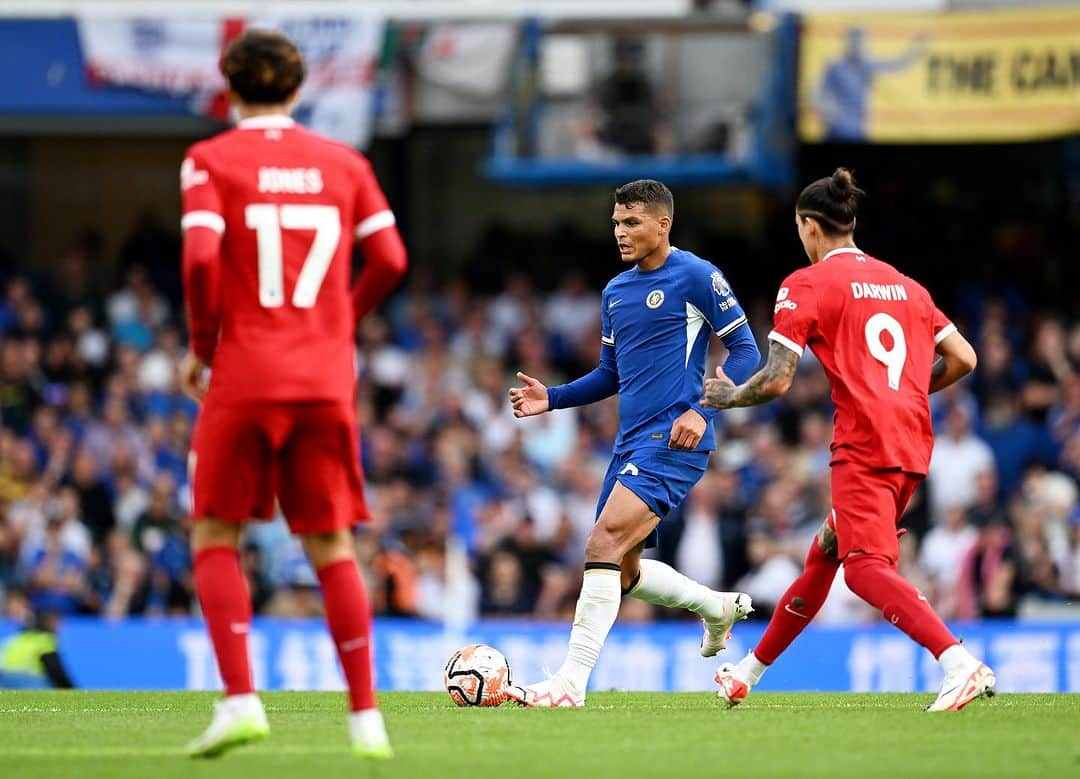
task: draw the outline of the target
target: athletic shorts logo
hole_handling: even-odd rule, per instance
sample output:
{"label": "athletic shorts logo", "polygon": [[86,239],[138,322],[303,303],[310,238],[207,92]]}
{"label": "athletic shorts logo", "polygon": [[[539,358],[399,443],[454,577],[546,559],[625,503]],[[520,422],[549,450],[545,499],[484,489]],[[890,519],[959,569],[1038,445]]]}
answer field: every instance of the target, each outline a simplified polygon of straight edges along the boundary
{"label": "athletic shorts logo", "polygon": [[646,303],[647,307],[651,309],[656,309],[660,307],[664,301],[665,297],[663,290],[652,290],[647,294]]}
{"label": "athletic shorts logo", "polygon": [[639,475],[639,471],[637,467],[632,463],[627,463],[618,475],[630,475],[635,477]]}
{"label": "athletic shorts logo", "polygon": [[711,279],[712,287],[718,296],[725,298],[731,295],[732,290],[722,273],[716,271],[711,274]]}

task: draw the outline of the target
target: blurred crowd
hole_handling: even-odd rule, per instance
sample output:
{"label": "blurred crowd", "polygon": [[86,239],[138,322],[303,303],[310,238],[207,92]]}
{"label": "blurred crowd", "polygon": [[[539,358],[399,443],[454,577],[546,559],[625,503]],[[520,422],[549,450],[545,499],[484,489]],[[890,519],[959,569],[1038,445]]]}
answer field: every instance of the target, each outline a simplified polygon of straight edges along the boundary
{"label": "blurred crowd", "polygon": [[[568,619],[577,598],[584,540],[594,520],[596,499],[618,427],[618,400],[515,421],[505,397],[518,369],[553,385],[593,368],[599,355],[599,294],[579,273],[565,273],[556,289],[542,292],[525,275],[511,275],[493,294],[480,294],[462,278],[437,284],[418,270],[396,297],[358,329],[363,464],[374,521],[357,532],[356,545],[378,613],[460,622],[478,617]],[[176,390],[174,371],[185,341],[176,279],[155,256],[175,256],[175,238],[151,232],[133,237],[111,282],[92,239],[82,240],[48,272],[5,278],[0,301],[0,592],[8,615],[22,609],[109,617],[194,613],[186,457],[197,408]],[[981,360],[974,376],[932,398],[938,440],[929,478],[909,509],[900,565],[947,618],[1016,615],[1028,608],[1061,605],[1080,595],[1080,323],[1048,315],[1017,317],[1016,307],[987,295],[960,326],[977,345]],[[684,506],[662,522],[658,556],[709,586],[746,590],[764,617],[796,574],[829,505],[830,401],[825,375],[808,352],[790,395],[769,406],[720,414],[718,452]],[[280,522],[255,525],[245,539],[242,559],[258,614],[314,616],[321,608],[315,576]],[[840,579],[821,619],[837,622],[874,619]],[[769,301],[746,301],[759,339],[769,331]],[[626,619],[676,617],[627,598]],[[712,350],[714,362],[724,355],[718,341]]]}

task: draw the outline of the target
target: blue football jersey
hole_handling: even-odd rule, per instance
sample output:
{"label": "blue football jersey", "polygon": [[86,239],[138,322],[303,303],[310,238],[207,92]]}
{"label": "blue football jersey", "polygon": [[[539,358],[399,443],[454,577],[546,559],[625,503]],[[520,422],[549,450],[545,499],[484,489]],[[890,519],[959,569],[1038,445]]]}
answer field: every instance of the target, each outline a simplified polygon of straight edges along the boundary
{"label": "blue football jersey", "polygon": [[[602,343],[614,348],[619,384],[620,433],[613,449],[616,454],[635,449],[667,448],[673,422],[702,398],[707,347],[711,333],[726,337],[748,321],[724,275],[712,264],[685,250],[673,249],[664,264],[654,271],[643,271],[635,267],[610,280],[602,295]],[[716,448],[715,429],[711,418],[696,451],[708,451]]]}

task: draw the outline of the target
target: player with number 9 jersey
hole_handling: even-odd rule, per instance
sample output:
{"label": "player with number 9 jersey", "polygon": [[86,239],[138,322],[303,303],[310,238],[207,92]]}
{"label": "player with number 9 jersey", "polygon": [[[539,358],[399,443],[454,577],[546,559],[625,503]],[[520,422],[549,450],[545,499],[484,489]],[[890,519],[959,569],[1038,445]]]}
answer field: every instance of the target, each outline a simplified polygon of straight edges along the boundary
{"label": "player with number 9 jersey", "polygon": [[858,463],[874,469],[897,469],[925,477],[934,443],[928,396],[935,345],[957,329],[936,306],[924,287],[892,266],[850,246],[830,251],[819,262],[793,272],[783,282],[778,293],[770,338],[800,355],[808,346],[822,365],[830,381],[835,414],[831,464]]}
{"label": "player with number 9 jersey", "polygon": [[959,710],[978,698],[994,694],[995,674],[963,647],[917,589],[898,573],[900,524],[911,497],[926,476],[934,444],[928,397],[968,374],[977,363],[974,350],[916,281],[858,249],[854,243],[857,203],[861,194],[849,170],[841,169],[808,185],[798,197],[795,219],[799,236],[811,264],[787,276],[777,294],[767,365],[738,388],[722,374],[706,382],[704,404],[720,408],[758,405],[788,391],[799,359],[808,346],[821,363],[830,381],[835,414],[831,462],[831,508],[809,552],[803,571],[779,601],[761,641],[739,664],[718,669],[719,696],[731,707],[738,704],[820,610],[842,563],[847,586],[938,660],[946,675],[940,694],[928,708],[934,711]]}

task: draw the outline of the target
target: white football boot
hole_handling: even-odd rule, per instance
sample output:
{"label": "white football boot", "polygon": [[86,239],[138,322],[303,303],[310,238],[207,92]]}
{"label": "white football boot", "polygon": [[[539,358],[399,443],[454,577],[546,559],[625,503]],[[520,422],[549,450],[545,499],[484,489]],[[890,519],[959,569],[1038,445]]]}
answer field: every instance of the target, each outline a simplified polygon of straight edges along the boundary
{"label": "white football boot", "polygon": [[718,668],[714,678],[720,689],[717,694],[718,698],[726,704],[727,708],[733,708],[742,702],[749,695],[750,685],[736,675],[736,665],[729,663],[725,663]]}
{"label": "white football boot", "polygon": [[389,740],[381,712],[377,709],[368,710],[350,713],[348,722],[353,754],[358,757],[365,759],[391,759],[394,755]]}
{"label": "white football boot", "polygon": [[202,734],[187,745],[187,751],[190,757],[217,757],[232,748],[266,739],[269,734],[269,727],[264,709],[260,699],[255,693],[231,696],[214,703],[214,714],[211,724]]}
{"label": "white football boot", "polygon": [[993,697],[995,693],[996,678],[992,670],[982,662],[975,660],[961,669],[946,675],[936,700],[925,709],[929,712],[946,711],[958,711],[980,697]]}
{"label": "white football boot", "polygon": [[700,649],[701,657],[712,657],[726,648],[726,641],[734,624],[747,618],[753,611],[751,598],[748,594],[736,592],[715,592],[714,607],[707,616],[702,616],[702,623],[704,631]]}
{"label": "white football boot", "polygon": [[547,680],[534,684],[525,686],[519,685],[511,685],[507,687],[506,694],[508,699],[516,702],[523,706],[535,708],[581,707],[585,705],[585,693],[576,689],[570,682],[556,673]]}

